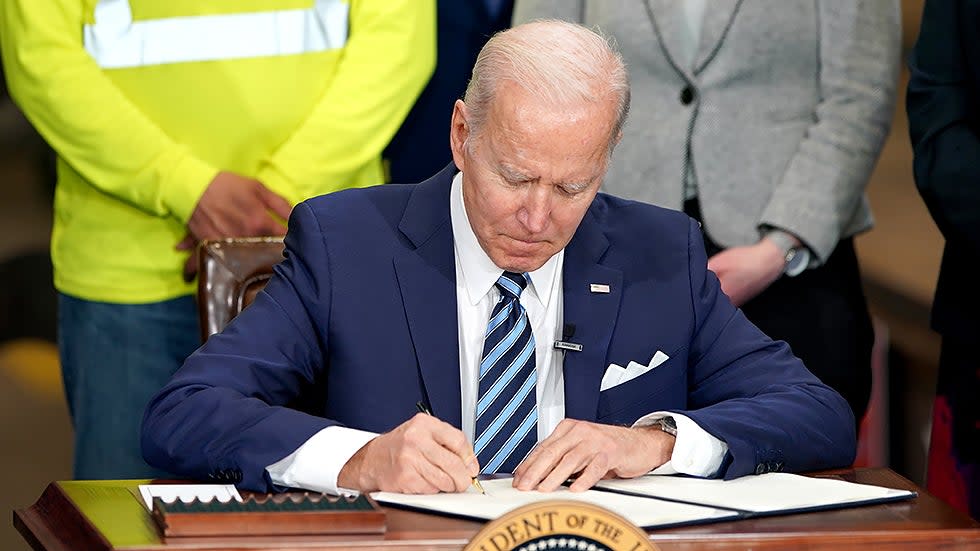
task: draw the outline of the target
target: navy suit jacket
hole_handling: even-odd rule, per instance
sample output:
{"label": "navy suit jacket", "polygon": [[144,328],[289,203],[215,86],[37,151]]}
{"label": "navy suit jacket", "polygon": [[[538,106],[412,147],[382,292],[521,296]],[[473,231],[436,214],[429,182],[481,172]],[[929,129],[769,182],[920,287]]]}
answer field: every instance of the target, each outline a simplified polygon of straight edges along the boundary
{"label": "navy suit jacket", "polygon": [[[290,217],[284,261],[256,301],[194,354],[147,408],[141,440],[147,462],[185,477],[230,479],[249,489],[274,490],[264,468],[287,456],[322,428],[338,424],[371,431],[389,431],[415,414],[418,400],[428,400],[435,415],[459,428],[461,419],[455,268],[449,197],[454,166],[418,185],[390,185],[335,193],[301,202]],[[845,466],[853,460],[855,449],[854,421],[846,401],[806,370],[784,342],[768,339],[731,304],[708,269],[699,227],[684,214],[599,193],[566,249],[563,269],[564,323],[575,323],[575,338],[585,349],[566,353],[563,366],[566,417],[625,426],[657,409],[682,412],[728,445],[730,450],[719,474],[727,478],[772,470],[798,471]],[[648,363],[659,349],[670,359],[636,379],[600,393],[600,381],[608,364]],[[309,387],[326,394],[310,413],[287,407]],[[592,283],[608,284],[610,293],[591,293]]]}

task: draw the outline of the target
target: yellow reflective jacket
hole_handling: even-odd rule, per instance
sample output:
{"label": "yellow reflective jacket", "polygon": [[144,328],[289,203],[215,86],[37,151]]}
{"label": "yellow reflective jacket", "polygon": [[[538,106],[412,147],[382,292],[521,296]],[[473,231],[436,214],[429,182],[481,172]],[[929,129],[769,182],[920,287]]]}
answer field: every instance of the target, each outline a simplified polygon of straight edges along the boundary
{"label": "yellow reflective jacket", "polygon": [[435,0],[1,0],[0,5],[0,49],[11,95],[59,156],[52,248],[56,287],[62,292],[88,300],[122,303],[148,303],[191,293],[181,274],[187,254],[174,248],[187,233],[186,222],[206,187],[221,169],[255,178],[293,203],[338,189],[383,183],[381,154],[432,73],[435,57]]}

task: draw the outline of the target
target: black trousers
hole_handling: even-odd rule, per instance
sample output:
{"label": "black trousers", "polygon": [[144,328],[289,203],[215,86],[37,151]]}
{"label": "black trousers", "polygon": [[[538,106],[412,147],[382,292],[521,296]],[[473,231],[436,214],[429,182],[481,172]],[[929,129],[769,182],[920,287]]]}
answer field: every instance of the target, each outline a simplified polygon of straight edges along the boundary
{"label": "black trousers", "polygon": [[[871,385],[871,356],[874,339],[873,328],[862,287],[858,264],[851,237],[840,241],[825,264],[805,271],[796,277],[782,276],[765,290],[742,306],[742,310],[748,319],[773,339],[786,341],[811,372],[844,397],[854,413],[856,423],[860,423],[868,404]],[[685,203],[685,213],[700,221],[700,207],[695,198]],[[706,250],[709,257],[723,250],[703,231]]]}

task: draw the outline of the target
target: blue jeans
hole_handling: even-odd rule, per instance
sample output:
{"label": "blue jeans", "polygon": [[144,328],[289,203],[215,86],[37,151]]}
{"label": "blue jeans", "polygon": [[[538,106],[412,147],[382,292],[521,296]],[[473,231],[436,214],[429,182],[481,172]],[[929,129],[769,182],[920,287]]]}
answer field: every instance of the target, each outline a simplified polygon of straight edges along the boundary
{"label": "blue jeans", "polygon": [[151,397],[166,384],[188,355],[200,345],[199,325],[194,297],[188,296],[157,303],[135,305],[94,302],[59,294],[59,345],[65,391],[75,432],[74,475],[77,479],[153,478],[168,476],[164,472],[153,469],[144,462],[140,448],[140,427],[144,410]]}

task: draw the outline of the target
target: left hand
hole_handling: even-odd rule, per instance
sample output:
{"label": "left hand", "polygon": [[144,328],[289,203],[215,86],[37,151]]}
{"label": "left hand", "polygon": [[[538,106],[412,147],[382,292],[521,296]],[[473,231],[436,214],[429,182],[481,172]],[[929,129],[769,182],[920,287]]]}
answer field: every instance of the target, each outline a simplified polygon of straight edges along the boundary
{"label": "left hand", "polygon": [[708,260],[707,268],[715,273],[720,282],[722,290],[730,299],[734,305],[740,307],[763,291],[782,275],[785,264],[785,258],[779,247],[768,239],[763,239],[753,245],[729,248],[718,253]]}
{"label": "left hand", "polygon": [[579,475],[569,489],[573,491],[585,491],[604,478],[631,478],[645,474],[668,461],[671,456],[675,438],[657,427],[644,427],[632,428],[600,424],[564,418],[550,436],[538,444],[517,468],[514,473],[514,487],[520,490],[554,491],[573,475]]}

